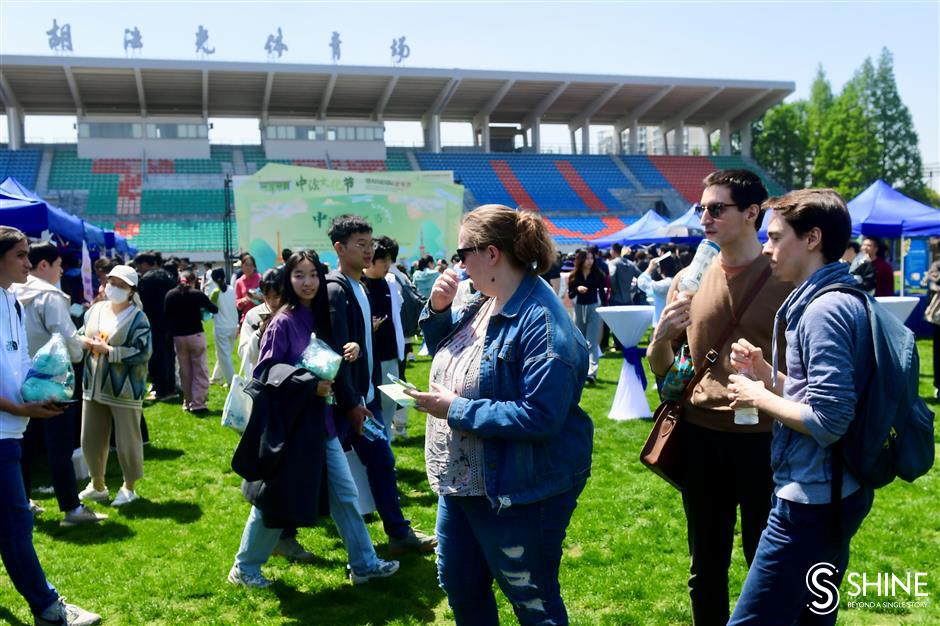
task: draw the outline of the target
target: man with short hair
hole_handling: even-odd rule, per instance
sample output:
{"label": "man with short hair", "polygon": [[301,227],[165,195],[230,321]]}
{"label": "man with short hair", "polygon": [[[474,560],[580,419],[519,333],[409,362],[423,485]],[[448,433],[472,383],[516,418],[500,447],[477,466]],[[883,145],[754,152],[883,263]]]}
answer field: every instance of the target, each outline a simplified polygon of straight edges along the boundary
{"label": "man with short hair", "polygon": [[[364,270],[363,282],[367,289],[369,304],[371,309],[375,358],[378,362],[379,376],[379,384],[388,384],[388,374],[399,377],[400,364],[404,358],[404,339],[401,323],[402,293],[396,278],[390,274],[392,239],[386,236],[376,238],[371,265]],[[407,418],[403,423],[398,418],[396,402],[382,394],[381,401],[382,414],[385,422],[385,432],[391,442],[395,436],[406,437]]]}
{"label": "man with short hair", "polygon": [[876,297],[887,296],[893,296],[895,292],[894,285],[894,271],[890,264],[885,260],[886,252],[885,246],[882,240],[876,237],[864,237],[861,245],[861,249],[871,260],[871,264],[874,270],[875,278],[874,294]]}
{"label": "man with short hair", "polygon": [[22,435],[31,419],[48,419],[62,414],[61,406],[53,402],[23,402],[21,388],[30,367],[28,336],[23,321],[23,308],[15,298],[11,289],[13,284],[27,281],[30,268],[27,237],[19,229],[0,225],[0,373],[0,493],[0,557],[15,589],[28,602],[35,624],[44,626],[54,624],[84,626],[100,623],[100,616],[66,602],[48,582],[33,545],[33,518],[24,488],[20,465]]}
{"label": "man with short hair", "polygon": [[[635,281],[642,274],[636,264],[622,255],[623,249],[621,244],[615,242],[611,247],[612,258],[607,263],[610,279],[611,289],[609,301],[610,306],[632,305],[636,289]],[[614,344],[617,350],[623,349],[619,341],[614,335]],[[602,345],[607,346],[607,341],[602,338]],[[605,336],[609,331],[605,324]]]}
{"label": "man with short hair", "polygon": [[[768,515],[773,484],[770,469],[771,418],[763,413],[757,425],[736,425],[727,383],[734,371],[729,365],[730,341],[717,346],[730,321],[737,318],[731,337],[748,336],[755,345],[770,351],[773,316],[793,286],[770,276],[769,260],[762,255],[757,233],[765,212],[761,207],[768,194],[758,175],[748,170],[724,170],[711,173],[703,182],[705,188],[698,208],[706,238],[720,246],[721,251],[703,276],[699,290],[692,296],[679,292],[678,285],[688,268],[675,277],[659,321],[652,336],[647,353],[651,370],[659,377],[667,374],[680,347],[687,342],[696,370],[707,366],[706,355],[712,349],[720,355],[683,406],[683,420],[678,434],[684,467],[682,498],[687,520],[688,543],[691,557],[689,587],[695,626],[725,624],[729,616],[728,574],[733,546],[738,507],[741,515],[741,536],[746,562],[751,563]],[[742,316],[739,304],[755,288],[756,296]]]}
{"label": "man with short hair", "polygon": [[[826,563],[834,569],[828,582],[838,589],[848,565],[850,541],[873,505],[873,490],[857,481],[848,470],[843,470],[841,493],[833,493],[833,446],[848,430],[875,361],[871,327],[866,303],[855,294],[836,290],[816,296],[826,286],[854,283],[847,266],[839,261],[851,231],[851,219],[843,199],[831,189],[796,190],[766,203],[775,211],[763,250],[777,279],[794,283],[796,288],[776,313],[771,365],[745,334],[731,347],[734,366],[751,370],[756,380],[733,374],[729,387],[735,407],[754,407],[775,420],[771,459],[774,483],[774,503],[730,624],[835,624],[838,604],[826,616],[809,612],[812,597],[806,581],[815,564]],[[777,326],[785,326],[787,375],[778,373]],[[839,514],[833,515],[833,496],[839,499]]]}
{"label": "man with short hair", "polygon": [[[63,338],[71,363],[82,361],[83,349],[69,311],[69,297],[56,286],[62,276],[62,259],[57,247],[48,241],[29,245],[28,256],[32,268],[25,283],[16,285],[14,292],[23,309],[23,319],[26,329],[31,359],[56,333]],[[75,448],[76,432],[76,421],[80,422],[79,404],[72,404],[61,414],[45,420],[31,420],[22,439],[23,454],[21,462],[25,490],[28,497],[31,491],[32,463],[37,454],[41,439],[44,439],[53,486],[59,507],[64,516],[61,526],[73,526],[85,523],[95,523],[107,518],[85,507],[79,501],[72,455]],[[72,396],[80,398],[80,379],[75,379],[76,393]]]}
{"label": "man with short hair", "polygon": [[172,339],[167,330],[164,309],[166,294],[177,286],[176,279],[160,267],[158,257],[149,251],[137,255],[133,260],[139,275],[138,291],[144,310],[151,326],[153,353],[147,365],[153,387],[151,398],[160,401],[170,399],[177,395],[175,366],[175,350]]}
{"label": "man with short hair", "polygon": [[344,360],[334,382],[336,415],[347,418],[336,420],[338,436],[355,450],[366,469],[374,501],[389,539],[389,552],[395,556],[409,551],[428,552],[438,543],[434,537],[415,531],[403,516],[398,495],[394,456],[387,438],[381,437],[370,440],[363,436],[363,422],[372,416],[385,427],[376,385],[379,371],[374,349],[373,320],[368,296],[362,283],[363,270],[371,265],[374,251],[371,225],[363,218],[353,215],[340,215],[333,220],[328,233],[338,258],[338,268],[327,273],[326,280],[333,337],[333,350],[342,355],[345,345],[350,342],[358,344],[360,351],[358,358],[351,362]]}

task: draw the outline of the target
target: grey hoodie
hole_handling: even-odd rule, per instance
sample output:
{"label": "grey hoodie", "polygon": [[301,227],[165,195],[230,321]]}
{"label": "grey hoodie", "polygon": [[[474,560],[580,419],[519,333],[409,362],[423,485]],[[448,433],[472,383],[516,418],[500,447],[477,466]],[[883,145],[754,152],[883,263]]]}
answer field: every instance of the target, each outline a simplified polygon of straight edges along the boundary
{"label": "grey hoodie", "polygon": [[30,274],[25,283],[14,285],[14,292],[24,311],[24,322],[27,334],[30,358],[51,338],[53,333],[60,333],[65,340],[71,361],[75,363],[81,361],[83,354],[83,349],[69,311],[70,297],[48,282]]}
{"label": "grey hoodie", "polygon": [[[870,323],[865,305],[857,296],[843,292],[826,293],[810,303],[814,292],[834,283],[855,284],[847,264],[837,262],[824,265],[794,290],[781,306],[775,318],[773,360],[775,381],[778,359],[776,338],[779,325],[785,324],[787,378],[783,390],[783,397],[805,405],[800,416],[812,435],[806,435],[774,422],[771,461],[777,498],[807,504],[825,504],[831,501],[831,444],[843,436],[855,416],[856,403],[874,365]],[[844,475],[842,498],[859,489],[859,483],[846,471]]]}

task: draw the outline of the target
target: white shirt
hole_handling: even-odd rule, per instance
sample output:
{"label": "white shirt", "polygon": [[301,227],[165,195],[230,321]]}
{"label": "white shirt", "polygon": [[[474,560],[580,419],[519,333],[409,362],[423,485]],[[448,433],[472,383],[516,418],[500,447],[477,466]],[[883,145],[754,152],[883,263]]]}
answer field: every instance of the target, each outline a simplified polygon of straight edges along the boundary
{"label": "white shirt", "polygon": [[401,289],[401,285],[393,274],[389,273],[384,277],[388,284],[391,296],[392,321],[395,329],[398,361],[404,360],[404,340],[403,329],[401,319],[401,309],[403,305],[403,298]]}
{"label": "white shirt", "polygon": [[[19,405],[22,401],[21,388],[31,365],[28,349],[28,340],[22,316],[17,314],[16,301],[12,293],[0,287],[0,396]],[[30,418],[18,417],[0,410],[0,439],[21,439]]]}
{"label": "white shirt", "polygon": [[362,312],[363,322],[365,331],[367,360],[370,382],[369,389],[365,401],[367,404],[373,401],[374,397],[374,387],[371,381],[373,369],[373,358],[372,323],[371,308],[363,286],[359,281],[354,280],[347,276],[347,279],[351,285]]}
{"label": "white shirt", "polygon": [[223,292],[212,280],[213,290],[213,294],[216,288],[219,292],[216,304],[219,310],[214,316],[215,331],[225,330],[226,334],[230,334],[238,327],[239,315],[236,305],[235,290],[230,287]]}

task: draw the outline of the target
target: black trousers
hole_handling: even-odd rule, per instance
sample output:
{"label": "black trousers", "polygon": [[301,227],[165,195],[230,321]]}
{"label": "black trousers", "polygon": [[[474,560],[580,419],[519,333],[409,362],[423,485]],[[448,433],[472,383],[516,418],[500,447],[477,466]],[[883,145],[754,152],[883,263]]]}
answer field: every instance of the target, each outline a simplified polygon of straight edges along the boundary
{"label": "black trousers", "polygon": [[728,571],[730,566],[738,507],[740,507],[743,550],[748,566],[752,562],[770,511],[773,486],[770,458],[771,433],[730,433],[715,431],[684,422],[679,430],[682,454],[685,461],[685,486],[682,495],[687,521],[688,543],[691,560],[689,586],[694,626],[726,625],[729,619]]}
{"label": "black trousers", "polygon": [[156,397],[162,397],[176,394],[175,367],[175,350],[172,338],[162,329],[152,329],[152,354],[148,366],[148,370]]}
{"label": "black trousers", "polygon": [[52,482],[59,508],[63,512],[72,511],[80,505],[72,457],[75,447],[76,422],[80,423],[80,404],[73,404],[60,415],[46,419],[31,419],[23,436],[20,464],[25,489],[28,497],[31,492],[32,466],[44,449],[47,455]]}

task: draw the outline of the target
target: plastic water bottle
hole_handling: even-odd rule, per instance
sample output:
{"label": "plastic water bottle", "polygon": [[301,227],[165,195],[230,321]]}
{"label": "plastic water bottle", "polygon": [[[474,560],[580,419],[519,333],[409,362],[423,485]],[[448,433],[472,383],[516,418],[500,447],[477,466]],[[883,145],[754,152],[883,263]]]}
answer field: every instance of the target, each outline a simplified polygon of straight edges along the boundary
{"label": "plastic water bottle", "polygon": [[[741,407],[734,410],[734,424],[739,425],[757,425],[759,422],[759,415],[756,407]],[[746,377],[750,379],[754,378],[751,374],[749,367],[738,368],[738,374]]]}
{"label": "plastic water bottle", "polygon": [[701,283],[702,278],[712,263],[714,259],[720,251],[720,247],[715,243],[709,240],[703,240],[698,247],[694,257],[679,283],[678,288],[680,292],[691,295],[697,293]]}

